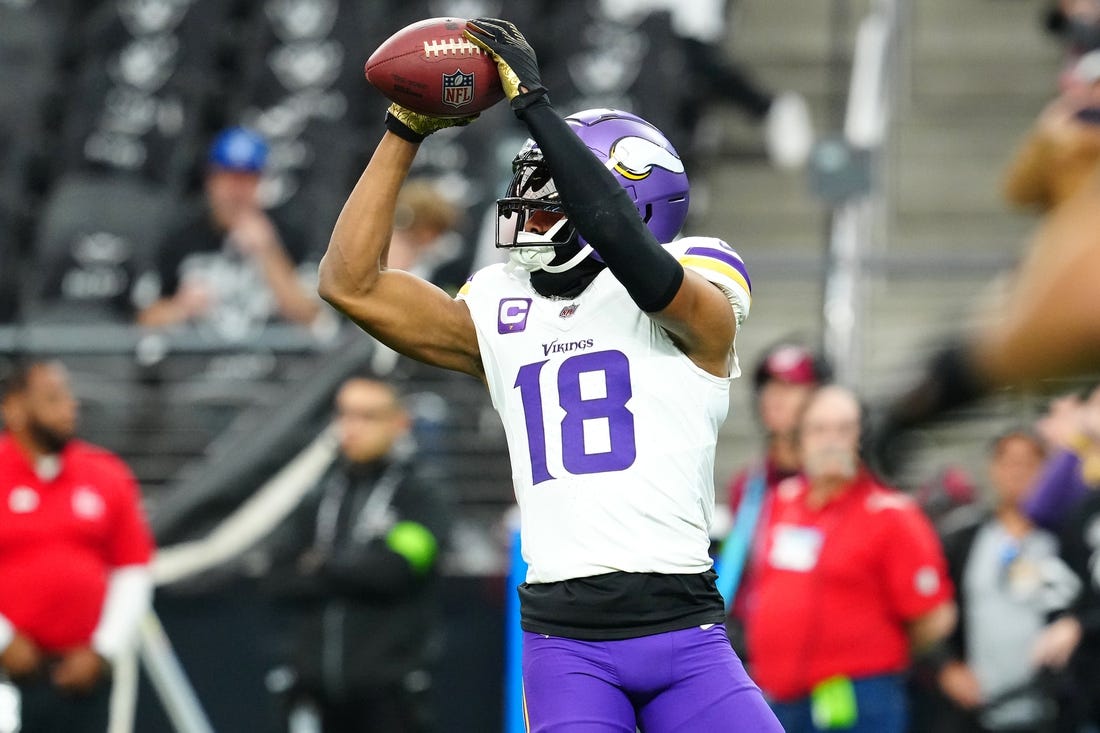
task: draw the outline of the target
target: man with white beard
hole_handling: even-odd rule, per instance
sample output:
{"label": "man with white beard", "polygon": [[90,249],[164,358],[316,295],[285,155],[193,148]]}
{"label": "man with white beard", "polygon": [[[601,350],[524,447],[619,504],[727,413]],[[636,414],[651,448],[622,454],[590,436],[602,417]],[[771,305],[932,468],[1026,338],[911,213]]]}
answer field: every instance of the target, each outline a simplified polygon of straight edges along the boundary
{"label": "man with white beard", "polygon": [[799,423],[798,442],[803,471],[779,485],[768,526],[754,609],[747,619],[747,636],[753,674],[787,733],[804,733],[841,728],[854,733],[903,733],[907,725],[904,673],[913,656],[926,656],[938,649],[955,624],[956,610],[942,549],[931,525],[911,499],[883,485],[864,467],[860,458],[861,410],[854,393],[840,386],[821,387],[809,398]]}

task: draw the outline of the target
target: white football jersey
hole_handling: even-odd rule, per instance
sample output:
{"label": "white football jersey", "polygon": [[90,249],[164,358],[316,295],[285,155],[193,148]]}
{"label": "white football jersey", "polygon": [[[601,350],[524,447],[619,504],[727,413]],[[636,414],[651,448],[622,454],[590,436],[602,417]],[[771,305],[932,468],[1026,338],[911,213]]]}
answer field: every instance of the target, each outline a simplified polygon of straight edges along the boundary
{"label": "white football jersey", "polygon": [[[714,500],[713,468],[717,435],[728,410],[729,378],[715,377],[696,366],[675,345],[667,333],[640,310],[610,271],[604,271],[575,299],[551,299],[536,294],[525,271],[494,264],[477,272],[459,293],[472,313],[490,393],[506,432],[530,583],[551,582],[618,571],[684,574],[704,572],[713,564],[708,553]],[[719,285],[747,313],[750,287],[739,257],[720,240],[690,238],[666,246],[683,264]],[[731,354],[732,376],[737,376],[736,361]]]}

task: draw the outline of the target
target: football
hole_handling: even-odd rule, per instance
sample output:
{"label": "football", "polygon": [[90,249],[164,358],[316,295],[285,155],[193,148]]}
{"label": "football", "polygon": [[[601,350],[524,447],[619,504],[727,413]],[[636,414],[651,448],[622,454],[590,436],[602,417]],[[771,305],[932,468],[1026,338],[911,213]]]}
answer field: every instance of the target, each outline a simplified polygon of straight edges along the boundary
{"label": "football", "polygon": [[365,63],[365,74],[368,81],[390,100],[418,113],[447,118],[464,117],[481,112],[501,100],[504,95],[496,67],[490,56],[463,36],[466,20],[453,18],[432,18],[409,25],[395,33],[378,47]]}

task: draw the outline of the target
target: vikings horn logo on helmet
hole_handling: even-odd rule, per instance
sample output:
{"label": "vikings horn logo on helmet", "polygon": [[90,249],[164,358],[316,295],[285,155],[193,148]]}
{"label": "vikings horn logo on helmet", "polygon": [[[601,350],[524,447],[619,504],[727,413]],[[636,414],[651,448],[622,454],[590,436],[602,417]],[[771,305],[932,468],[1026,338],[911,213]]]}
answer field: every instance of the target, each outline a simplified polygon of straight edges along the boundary
{"label": "vikings horn logo on helmet", "polygon": [[611,146],[608,166],[629,180],[642,180],[649,176],[655,167],[661,168],[677,174],[683,174],[685,170],[682,160],[669,150],[651,140],[634,136],[628,136],[618,140]]}

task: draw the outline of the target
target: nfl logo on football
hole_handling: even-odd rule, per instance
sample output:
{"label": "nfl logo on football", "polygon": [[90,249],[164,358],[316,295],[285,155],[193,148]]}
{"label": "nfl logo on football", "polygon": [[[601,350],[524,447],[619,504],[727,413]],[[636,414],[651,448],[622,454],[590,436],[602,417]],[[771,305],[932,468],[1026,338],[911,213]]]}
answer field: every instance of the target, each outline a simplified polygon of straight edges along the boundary
{"label": "nfl logo on football", "polygon": [[459,69],[453,74],[444,74],[442,78],[442,101],[447,105],[458,108],[471,102],[474,95],[474,74],[466,74]]}

